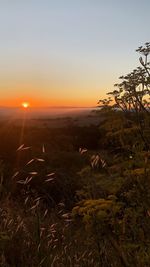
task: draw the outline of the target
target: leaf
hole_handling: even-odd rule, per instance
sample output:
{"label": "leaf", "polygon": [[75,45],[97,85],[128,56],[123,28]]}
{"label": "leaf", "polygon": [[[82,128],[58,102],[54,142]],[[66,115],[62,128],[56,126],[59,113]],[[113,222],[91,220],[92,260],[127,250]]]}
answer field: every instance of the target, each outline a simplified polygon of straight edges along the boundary
{"label": "leaf", "polygon": [[24,146],[24,144],[23,144],[21,145],[20,145],[16,151],[17,151],[21,150]]}
{"label": "leaf", "polygon": [[27,150],[31,148],[32,147],[24,147],[20,150]]}
{"label": "leaf", "polygon": [[42,152],[45,153],[45,148],[44,143],[42,147]]}
{"label": "leaf", "polygon": [[28,202],[29,198],[29,197],[30,196],[26,197],[26,200],[25,198],[24,204],[26,204]]}
{"label": "leaf", "polygon": [[86,152],[87,152],[87,149],[85,148],[79,148],[79,152],[81,155]]}
{"label": "leaf", "polygon": [[45,180],[45,182],[50,182],[54,180],[54,178],[50,178],[50,179]]}
{"label": "leaf", "polygon": [[62,217],[68,219],[69,217],[69,213],[65,213],[67,214],[63,214]]}
{"label": "leaf", "polygon": [[55,175],[54,171],[53,173],[50,173],[45,176],[49,177]]}
{"label": "leaf", "polygon": [[32,210],[36,208],[39,204],[39,202],[36,203],[36,204],[32,206],[29,210]]}
{"label": "leaf", "polygon": [[46,209],[44,213],[44,217],[47,215],[48,211],[48,209]]}
{"label": "leaf", "polygon": [[41,158],[36,158],[36,160],[40,162],[44,162],[45,160]]}
{"label": "leaf", "polygon": [[19,173],[19,171],[17,171],[12,177],[13,180]]}
{"label": "leaf", "polygon": [[33,178],[33,176],[29,177],[26,179],[26,184],[28,184]]}
{"label": "leaf", "polygon": [[35,161],[35,159],[31,159],[29,162],[28,161],[26,165],[28,165]]}
{"label": "leaf", "polygon": [[24,180],[20,180],[16,182],[20,184],[25,184],[25,181]]}

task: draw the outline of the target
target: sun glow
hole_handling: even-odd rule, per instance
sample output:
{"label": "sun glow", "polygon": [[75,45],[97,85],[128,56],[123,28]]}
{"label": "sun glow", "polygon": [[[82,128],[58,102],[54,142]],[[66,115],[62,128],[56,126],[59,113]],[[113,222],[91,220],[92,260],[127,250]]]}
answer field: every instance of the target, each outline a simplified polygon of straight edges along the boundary
{"label": "sun glow", "polygon": [[23,102],[22,105],[22,107],[26,109],[27,108],[29,107],[29,103],[27,102]]}

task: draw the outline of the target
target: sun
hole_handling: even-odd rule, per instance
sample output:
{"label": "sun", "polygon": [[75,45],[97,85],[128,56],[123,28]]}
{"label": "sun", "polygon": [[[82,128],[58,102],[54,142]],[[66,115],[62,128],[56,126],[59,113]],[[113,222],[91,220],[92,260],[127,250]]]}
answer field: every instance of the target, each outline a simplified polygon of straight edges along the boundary
{"label": "sun", "polygon": [[29,103],[27,102],[23,102],[22,105],[23,108],[27,109],[29,107]]}

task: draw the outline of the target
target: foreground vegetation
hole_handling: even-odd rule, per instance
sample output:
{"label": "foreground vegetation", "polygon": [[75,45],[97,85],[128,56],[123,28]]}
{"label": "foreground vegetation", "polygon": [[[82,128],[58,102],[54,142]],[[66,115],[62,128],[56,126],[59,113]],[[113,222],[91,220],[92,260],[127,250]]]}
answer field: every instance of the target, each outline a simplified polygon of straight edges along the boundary
{"label": "foreground vegetation", "polygon": [[116,85],[117,89],[110,93],[114,98],[114,104],[110,106],[111,98],[98,101],[101,107],[98,115],[103,118],[99,126],[80,127],[71,124],[63,128],[49,129],[47,125],[45,128],[25,127],[23,132],[19,126],[8,126],[4,122],[1,126],[0,137],[1,143],[0,158],[0,204],[0,266],[8,267],[61,266],[67,267],[72,266],[89,267],[93,266],[110,267],[135,266],[140,267],[149,266],[150,258],[150,156],[149,148],[150,130],[149,104],[148,100],[150,80],[148,56],[150,49],[149,43],[144,47],[140,47],[137,51],[144,55],[145,60],[140,58],[141,66],[128,75],[120,77],[123,81]]}

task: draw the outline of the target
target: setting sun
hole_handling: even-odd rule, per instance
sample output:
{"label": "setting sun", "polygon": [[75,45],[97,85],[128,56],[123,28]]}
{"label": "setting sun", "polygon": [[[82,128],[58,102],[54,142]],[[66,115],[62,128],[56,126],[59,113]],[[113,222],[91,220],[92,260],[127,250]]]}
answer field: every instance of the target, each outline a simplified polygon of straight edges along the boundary
{"label": "setting sun", "polygon": [[22,105],[23,108],[28,108],[29,107],[29,103],[27,102],[23,102]]}

